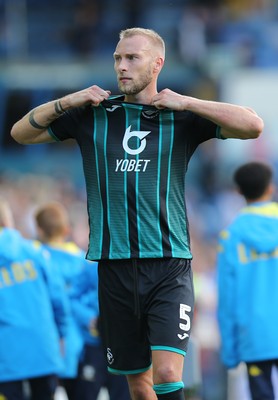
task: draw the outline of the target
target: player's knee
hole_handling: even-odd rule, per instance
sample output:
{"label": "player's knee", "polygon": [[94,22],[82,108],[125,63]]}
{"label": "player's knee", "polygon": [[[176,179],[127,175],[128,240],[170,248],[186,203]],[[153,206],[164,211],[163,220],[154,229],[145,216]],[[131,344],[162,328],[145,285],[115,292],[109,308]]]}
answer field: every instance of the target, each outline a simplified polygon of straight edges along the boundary
{"label": "player's knee", "polygon": [[174,368],[171,364],[167,364],[169,365],[160,365],[156,370],[154,375],[154,379],[155,383],[162,383],[173,382],[178,381],[180,377],[177,374],[177,373]]}

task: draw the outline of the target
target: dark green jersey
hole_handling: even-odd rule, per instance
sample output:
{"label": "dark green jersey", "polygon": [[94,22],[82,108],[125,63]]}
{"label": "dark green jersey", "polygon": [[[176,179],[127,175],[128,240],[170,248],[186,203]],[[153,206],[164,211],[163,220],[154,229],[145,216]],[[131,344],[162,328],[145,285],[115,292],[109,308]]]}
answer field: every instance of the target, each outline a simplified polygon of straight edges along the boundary
{"label": "dark green jersey", "polygon": [[49,132],[57,140],[76,139],[81,150],[88,198],[88,207],[90,230],[90,241],[87,257],[92,260],[107,259],[152,258],[172,257],[191,258],[185,200],[185,175],[190,157],[200,143],[217,136],[217,125],[188,111],[176,112],[169,110],[158,110],[151,106],[123,102],[121,97],[112,97],[97,107],[90,106],[69,110],[50,125]]}

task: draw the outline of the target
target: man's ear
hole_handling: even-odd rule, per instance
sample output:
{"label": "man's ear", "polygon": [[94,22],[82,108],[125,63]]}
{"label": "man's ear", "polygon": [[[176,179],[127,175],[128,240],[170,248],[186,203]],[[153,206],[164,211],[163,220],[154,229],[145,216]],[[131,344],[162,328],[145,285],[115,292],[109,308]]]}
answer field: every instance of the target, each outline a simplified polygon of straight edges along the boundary
{"label": "man's ear", "polygon": [[154,64],[154,72],[159,73],[161,70],[164,64],[164,59],[161,57],[157,57]]}

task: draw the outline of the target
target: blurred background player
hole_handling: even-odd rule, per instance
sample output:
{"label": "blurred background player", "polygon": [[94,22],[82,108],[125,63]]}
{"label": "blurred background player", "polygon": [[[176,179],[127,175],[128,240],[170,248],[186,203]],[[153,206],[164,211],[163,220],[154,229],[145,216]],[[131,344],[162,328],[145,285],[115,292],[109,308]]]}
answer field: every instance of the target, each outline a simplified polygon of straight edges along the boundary
{"label": "blurred background player", "polygon": [[277,320],[278,298],[277,284],[278,280],[278,203],[272,201],[275,190],[272,180],[273,176],[272,168],[268,165],[260,162],[248,162],[237,169],[234,174],[234,181],[240,193],[245,199],[247,206],[241,210],[232,223],[220,235],[219,252],[217,261],[218,275],[218,315],[221,338],[221,354],[223,363],[229,368],[233,368],[243,361],[247,366],[249,384],[252,400],[275,400],[274,391],[271,378],[273,366],[278,366],[278,327]]}
{"label": "blurred background player", "polygon": [[[85,260],[85,253],[73,242],[69,240],[71,231],[68,212],[64,206],[58,202],[49,202],[36,210],[35,217],[38,237],[44,248],[51,254],[51,260],[52,274],[60,277],[63,282],[63,291],[67,300],[68,308],[71,308],[69,296],[69,292],[74,284],[75,278],[89,261]],[[79,359],[83,345],[83,339],[72,313],[70,313],[69,322],[69,328],[65,337],[63,367],[59,375],[60,379],[60,383],[65,389],[69,400],[80,400],[76,391],[76,381]]]}
{"label": "blurred background player", "polygon": [[31,400],[52,400],[57,386],[57,376],[62,367],[60,342],[65,335],[67,324],[67,308],[61,287],[61,283],[56,275],[52,273],[49,267],[49,261],[47,252],[37,248],[34,242],[24,239],[18,231],[13,228],[13,217],[8,203],[1,197],[0,202],[0,398],[7,400],[25,400],[24,382],[28,380]]}

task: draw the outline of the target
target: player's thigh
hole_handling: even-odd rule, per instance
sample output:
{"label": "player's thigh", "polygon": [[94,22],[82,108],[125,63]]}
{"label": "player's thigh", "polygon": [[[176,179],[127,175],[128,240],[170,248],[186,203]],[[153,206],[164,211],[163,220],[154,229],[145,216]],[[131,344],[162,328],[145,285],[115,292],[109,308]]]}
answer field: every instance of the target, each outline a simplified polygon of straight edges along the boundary
{"label": "player's thigh", "polygon": [[99,263],[99,292],[100,314],[100,330],[108,365],[109,371],[125,375],[130,372],[141,372],[148,369],[151,364],[151,355],[148,338],[147,325],[147,320],[145,316],[138,317],[135,312],[134,277],[134,271],[131,260],[120,260]]}
{"label": "player's thigh", "polygon": [[[148,313],[149,338],[152,351],[157,350],[168,350],[185,356],[191,331],[194,305],[194,293],[190,260],[182,259],[170,259],[163,261],[165,265],[161,264],[161,270],[160,275],[157,275],[156,282],[159,282],[150,297]],[[165,273],[163,270],[165,267]]]}

